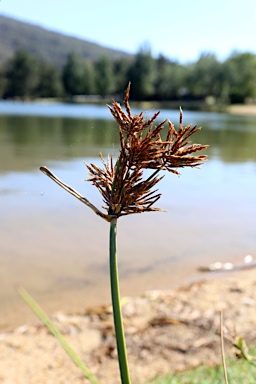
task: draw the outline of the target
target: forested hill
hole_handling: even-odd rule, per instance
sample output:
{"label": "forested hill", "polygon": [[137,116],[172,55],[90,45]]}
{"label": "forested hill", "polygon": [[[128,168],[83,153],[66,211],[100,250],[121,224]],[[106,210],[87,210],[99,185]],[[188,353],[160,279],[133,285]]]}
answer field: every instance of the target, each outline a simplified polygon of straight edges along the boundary
{"label": "forested hill", "polygon": [[21,49],[38,57],[47,63],[60,67],[65,63],[67,56],[70,52],[75,52],[82,58],[89,60],[97,60],[99,57],[104,55],[115,59],[122,57],[128,58],[130,55],[124,52],[104,47],[94,43],[45,29],[39,26],[24,22],[8,17],[0,15],[0,63],[13,56],[14,52]]}

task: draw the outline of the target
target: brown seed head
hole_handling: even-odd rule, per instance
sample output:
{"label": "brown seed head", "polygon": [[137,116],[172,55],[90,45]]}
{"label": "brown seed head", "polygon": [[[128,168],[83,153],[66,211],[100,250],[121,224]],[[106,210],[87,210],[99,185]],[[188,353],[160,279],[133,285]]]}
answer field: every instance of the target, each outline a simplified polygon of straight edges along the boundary
{"label": "brown seed head", "polygon": [[[159,208],[153,208],[154,203],[160,198],[161,194],[152,189],[164,177],[158,175],[159,171],[166,170],[179,175],[177,168],[186,167],[196,167],[203,163],[206,159],[205,155],[197,156],[193,154],[206,148],[208,145],[193,144],[187,139],[200,129],[196,126],[192,127],[191,125],[184,127],[182,122],[183,114],[180,108],[180,121],[179,130],[176,131],[173,124],[168,120],[169,128],[165,140],[162,139],[160,134],[165,125],[166,121],[153,125],[160,112],[155,113],[151,118],[147,120],[142,112],[132,116],[129,101],[130,83],[126,91],[124,99],[125,111],[123,111],[120,105],[113,100],[112,106],[108,106],[118,125],[119,130],[121,150],[114,166],[112,156],[109,156],[107,162],[101,157],[103,167],[100,168],[94,164],[86,165],[89,171],[89,176],[88,181],[92,182],[98,189],[102,195],[104,203],[109,215],[114,215],[118,217],[125,215],[150,211],[159,211]],[[155,170],[151,176],[144,181],[143,174],[144,169],[150,169]]]}

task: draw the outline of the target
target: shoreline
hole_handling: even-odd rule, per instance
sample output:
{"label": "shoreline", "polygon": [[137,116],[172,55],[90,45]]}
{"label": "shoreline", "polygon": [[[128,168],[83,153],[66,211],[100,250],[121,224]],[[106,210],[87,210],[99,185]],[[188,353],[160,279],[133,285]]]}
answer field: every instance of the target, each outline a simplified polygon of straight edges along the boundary
{"label": "shoreline", "polygon": [[[256,282],[255,269],[243,271],[235,271],[222,274],[210,274],[210,278],[204,276],[201,280],[181,285],[180,287],[167,290],[150,290],[140,296],[123,298],[123,312],[131,377],[134,382],[143,383],[157,376],[172,372],[186,370],[202,364],[219,364],[221,359],[219,332],[220,311],[223,311],[225,329],[231,342],[226,340],[225,350],[226,356],[235,355],[232,343],[236,337],[242,337],[248,345],[256,343],[255,317],[256,313]],[[29,384],[40,384],[45,381],[60,384],[68,381],[77,384],[86,382],[81,378],[79,370],[69,359],[56,341],[38,321],[17,328],[11,332],[0,332],[0,368],[2,383]],[[106,384],[115,384],[119,382],[119,377],[111,307],[110,305],[100,305],[87,309],[83,315],[59,313],[52,316],[53,321],[65,337],[84,359],[95,375]]]}
{"label": "shoreline", "polygon": [[[234,115],[241,115],[256,116],[256,104],[231,104],[222,106],[215,104],[208,104],[202,101],[158,101],[131,101],[131,106],[137,108],[144,110],[153,109],[178,109],[181,104],[182,109],[190,111],[207,112],[222,112]],[[68,100],[70,99],[47,98],[42,99],[38,99],[24,100],[17,99],[13,100],[0,100],[0,103],[10,102],[15,103],[31,104],[32,103],[36,105],[53,104],[60,104],[83,105],[89,105],[93,104],[98,105],[104,105],[109,102],[109,99],[86,99],[86,101],[80,101],[80,99]]]}
{"label": "shoreline", "polygon": [[[2,290],[1,308],[2,314],[0,322],[0,332],[6,332],[11,331],[18,327],[36,320],[35,316],[32,312],[19,296],[17,292],[17,286],[24,287],[29,293],[38,303],[48,315],[58,312],[63,312],[67,314],[84,314],[88,308],[104,305],[109,305],[111,301],[110,283],[108,273],[102,273],[97,268],[97,273],[98,279],[95,280],[95,276],[92,269],[89,274],[89,268],[86,266],[91,281],[76,274],[78,270],[72,270],[70,264],[68,263],[69,272],[76,277],[72,278],[68,275],[65,279],[65,273],[63,273],[63,280],[59,281],[55,276],[53,286],[50,278],[48,282],[46,274],[40,281],[34,273],[29,270],[25,280],[16,281],[12,278],[9,285],[3,285]],[[147,263],[146,268],[140,264],[134,264],[132,272],[124,275],[124,270],[120,269],[120,288],[122,297],[138,297],[145,292],[153,289],[163,291],[177,289],[181,286],[192,284],[202,280],[218,280],[229,274],[238,272],[237,270],[245,268],[253,269],[254,262],[246,265],[244,259],[235,255],[231,260],[230,256],[223,257],[216,261],[215,257],[202,258],[196,259],[192,257],[182,264],[172,262],[169,264],[164,263],[153,270],[154,264]],[[233,265],[234,271],[224,269],[211,271],[208,267],[215,265]],[[35,279],[29,280],[29,276],[35,276]],[[45,260],[47,266],[49,261]],[[125,256],[124,252],[121,256]]]}
{"label": "shoreline", "polygon": [[[99,286],[91,285],[92,286],[68,287],[61,289],[58,287],[53,291],[44,293],[37,289],[39,287],[21,284],[20,286],[25,288],[49,316],[57,312],[62,312],[68,315],[85,313],[90,308],[101,306],[109,305],[111,301],[111,297],[109,277],[107,274],[104,278],[101,275],[102,282]],[[190,266],[189,272],[185,271],[183,277],[177,269],[176,274],[177,279],[169,284],[167,284],[168,277],[161,271],[153,275],[149,274],[145,276],[142,275],[140,281],[135,277],[125,281],[121,279],[120,284],[122,297],[128,296],[133,298],[138,297],[144,292],[152,289],[161,290],[177,289],[179,286],[191,283],[200,280],[208,275],[212,278],[213,274],[204,273],[194,270]],[[19,296],[15,288],[15,293],[10,297],[11,301],[2,302],[1,309],[4,314],[0,321],[0,332],[11,332],[23,325],[31,323],[37,319],[31,309],[23,301]],[[162,279],[161,283],[154,284],[155,279],[160,282],[162,273]]]}

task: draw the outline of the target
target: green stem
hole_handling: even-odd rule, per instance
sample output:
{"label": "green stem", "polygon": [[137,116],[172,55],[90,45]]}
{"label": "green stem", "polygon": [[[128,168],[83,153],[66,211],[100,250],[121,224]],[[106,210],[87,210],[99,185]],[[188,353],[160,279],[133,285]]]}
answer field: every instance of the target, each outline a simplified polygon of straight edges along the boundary
{"label": "green stem", "polygon": [[117,219],[113,218],[110,222],[110,276],[111,288],[112,302],[114,321],[115,330],[118,355],[119,365],[121,380],[122,384],[130,384],[130,380],[128,366],[126,349],[124,331],[123,326],[121,309],[120,300],[119,285],[118,270],[117,260],[116,239],[116,233]]}

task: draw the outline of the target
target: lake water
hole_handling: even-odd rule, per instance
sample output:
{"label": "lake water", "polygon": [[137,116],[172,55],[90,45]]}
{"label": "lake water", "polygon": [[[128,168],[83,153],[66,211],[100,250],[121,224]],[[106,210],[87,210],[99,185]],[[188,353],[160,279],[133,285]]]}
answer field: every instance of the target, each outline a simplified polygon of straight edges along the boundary
{"label": "lake water", "polygon": [[[42,104],[0,102],[0,274],[1,284],[0,297],[1,327],[14,326],[34,318],[31,312],[18,297],[14,287],[24,285],[49,313],[59,310],[83,311],[85,307],[99,303],[110,303],[108,268],[108,225],[85,206],[64,191],[39,171],[41,165],[47,166],[61,179],[84,195],[100,208],[102,204],[99,193],[85,180],[87,176],[83,161],[99,163],[99,153],[116,155],[118,151],[118,132],[107,107],[94,105]],[[184,111],[184,124],[198,124],[204,128],[192,138],[197,142],[211,145],[207,151],[209,161],[199,169],[183,169],[180,177],[168,173],[160,184],[161,198],[157,205],[168,213],[148,213],[121,218],[118,223],[118,247],[122,295],[137,295],[149,289],[164,289],[198,278],[197,267],[216,261],[242,261],[247,254],[256,255],[256,117]],[[160,115],[161,119],[169,118],[174,124],[178,125],[179,111],[163,110]]]}

